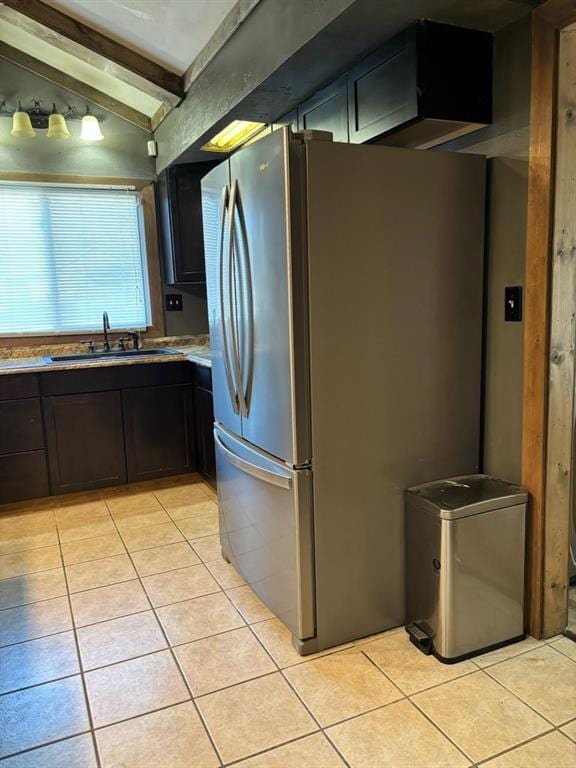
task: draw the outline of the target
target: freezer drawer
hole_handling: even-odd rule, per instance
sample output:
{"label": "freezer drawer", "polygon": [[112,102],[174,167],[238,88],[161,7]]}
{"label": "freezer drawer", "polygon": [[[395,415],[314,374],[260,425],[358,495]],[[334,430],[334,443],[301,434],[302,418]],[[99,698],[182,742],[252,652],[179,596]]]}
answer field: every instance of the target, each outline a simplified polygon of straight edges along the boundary
{"label": "freezer drawer", "polygon": [[224,553],[254,591],[280,620],[290,629],[294,636],[302,640],[314,635],[313,545],[311,500],[312,472],[306,469],[294,470],[217,427],[215,433],[221,544]]}

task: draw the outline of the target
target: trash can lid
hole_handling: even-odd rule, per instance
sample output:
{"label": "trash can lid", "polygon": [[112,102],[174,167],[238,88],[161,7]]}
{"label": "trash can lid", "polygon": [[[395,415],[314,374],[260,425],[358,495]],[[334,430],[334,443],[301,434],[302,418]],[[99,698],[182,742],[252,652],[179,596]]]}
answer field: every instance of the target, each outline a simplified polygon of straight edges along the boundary
{"label": "trash can lid", "polygon": [[476,474],[456,477],[415,486],[406,491],[407,496],[411,497],[414,501],[418,500],[419,506],[432,512],[443,519],[455,519],[527,502],[528,494],[524,489],[514,484],[485,475]]}

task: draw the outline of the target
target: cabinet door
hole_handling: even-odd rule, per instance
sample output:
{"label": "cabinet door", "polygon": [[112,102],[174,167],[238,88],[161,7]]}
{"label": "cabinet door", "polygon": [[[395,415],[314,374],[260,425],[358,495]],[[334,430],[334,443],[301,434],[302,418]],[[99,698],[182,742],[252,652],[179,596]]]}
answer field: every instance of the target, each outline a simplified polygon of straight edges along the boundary
{"label": "cabinet door", "polygon": [[412,27],[399,35],[363,60],[348,73],[349,123],[350,142],[361,143],[373,140],[382,134],[416,118],[418,114],[417,79],[417,53],[416,28]]}
{"label": "cabinet door", "polygon": [[165,279],[167,283],[172,285],[205,283],[206,279],[202,217],[201,192],[201,179],[215,163],[197,163],[172,166],[160,174],[156,189],[160,235]]}
{"label": "cabinet door", "polygon": [[193,471],[196,465],[195,456],[193,410],[193,385],[177,385],[176,386],[156,387],[124,390],[122,394],[124,413],[127,469],[129,481],[134,481]]}
{"label": "cabinet door", "polygon": [[344,75],[327,87],[318,92],[298,108],[298,125],[300,129],[314,129],[332,132],[334,141],[343,142],[349,142],[348,127],[348,107],[346,83],[346,76]]}
{"label": "cabinet door", "polygon": [[211,392],[196,385],[194,395],[194,402],[196,422],[196,441],[198,461],[198,471],[204,476],[211,480],[216,481],[215,453],[213,429],[214,429],[213,398]]}
{"label": "cabinet door", "polygon": [[53,494],[97,488],[126,482],[121,396],[117,391],[102,392],[48,397],[43,399],[47,438],[51,488]]}
{"label": "cabinet door", "polygon": [[44,450],[37,450],[28,452],[0,455],[0,504],[48,496],[50,492],[46,459],[46,454]]}

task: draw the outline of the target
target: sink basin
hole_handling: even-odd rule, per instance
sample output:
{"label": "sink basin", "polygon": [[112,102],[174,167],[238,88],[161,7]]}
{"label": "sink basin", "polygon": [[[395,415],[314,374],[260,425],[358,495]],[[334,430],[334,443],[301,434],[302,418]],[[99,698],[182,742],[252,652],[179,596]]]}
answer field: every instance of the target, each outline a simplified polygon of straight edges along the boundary
{"label": "sink basin", "polygon": [[154,349],[128,350],[120,350],[100,351],[57,356],[48,356],[43,359],[47,363],[82,361],[86,361],[102,359],[120,359],[133,357],[152,356],[162,356],[178,354],[175,350],[164,348],[158,348]]}

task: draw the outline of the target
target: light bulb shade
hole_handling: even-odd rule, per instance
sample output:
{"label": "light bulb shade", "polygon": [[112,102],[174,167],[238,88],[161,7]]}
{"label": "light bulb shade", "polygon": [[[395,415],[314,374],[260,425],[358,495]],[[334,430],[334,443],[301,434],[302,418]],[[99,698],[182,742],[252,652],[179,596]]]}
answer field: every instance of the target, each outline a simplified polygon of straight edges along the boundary
{"label": "light bulb shade", "polygon": [[47,138],[52,139],[68,139],[71,135],[67,127],[64,116],[58,113],[53,113],[49,115],[48,122],[48,127]]}
{"label": "light bulb shade", "polygon": [[82,122],[80,138],[87,141],[101,141],[104,137],[102,133],[98,119],[92,115],[88,114],[82,118]]}
{"label": "light bulb shade", "polygon": [[36,136],[36,132],[32,126],[31,120],[29,114],[23,111],[16,111],[13,115],[13,120],[11,134],[16,137],[27,137],[31,138]]}

